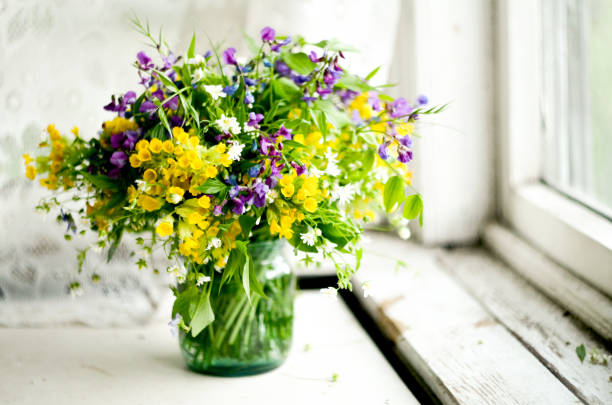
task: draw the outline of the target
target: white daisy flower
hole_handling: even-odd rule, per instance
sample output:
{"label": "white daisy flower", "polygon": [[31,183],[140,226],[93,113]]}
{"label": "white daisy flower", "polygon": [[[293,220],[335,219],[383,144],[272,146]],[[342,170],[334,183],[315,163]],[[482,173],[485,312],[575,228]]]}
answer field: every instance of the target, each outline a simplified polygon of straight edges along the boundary
{"label": "white daisy flower", "polygon": [[321,293],[323,293],[328,297],[331,299],[336,300],[337,300],[337,298],[338,292],[336,288],[330,287],[326,287],[328,288],[324,288],[320,289]]}
{"label": "white daisy flower", "polygon": [[202,80],[204,77],[204,72],[202,68],[198,68],[194,71],[193,76],[194,82],[198,82]]}
{"label": "white daisy flower", "polygon": [[398,230],[398,235],[401,239],[406,240],[410,238],[411,236],[411,232],[410,230],[406,225]]}
{"label": "white daisy flower", "polygon": [[315,229],[309,227],[308,231],[300,235],[300,238],[303,243],[309,246],[314,246],[317,240],[317,236],[316,231]]}
{"label": "white daisy flower", "polygon": [[178,266],[174,266],[167,269],[167,272],[172,276],[179,282],[184,282],[186,279],[187,273],[187,269],[182,265]]}
{"label": "white daisy flower", "polygon": [[266,199],[268,203],[269,204],[275,201],[279,196],[279,194],[277,190],[275,189],[272,190],[271,189],[267,195],[266,194]]}
{"label": "white daisy flower", "polygon": [[240,143],[236,141],[230,141],[231,145],[227,153],[228,153],[229,158],[234,161],[239,161],[241,157],[242,150],[244,149],[245,145]]}
{"label": "white daisy flower", "polygon": [[218,238],[213,238],[211,240],[206,248],[206,250],[210,250],[214,248],[218,248],[222,246],[222,241]]}
{"label": "white daisy flower", "polygon": [[243,128],[245,133],[257,131],[257,128],[256,128],[252,126],[248,125],[248,123],[245,123]]}
{"label": "white daisy flower", "polygon": [[220,119],[216,120],[215,123],[220,130],[225,133],[229,133],[236,134],[240,133],[240,125],[235,117],[227,117],[226,115],[222,115]]}
{"label": "white daisy flower", "polygon": [[355,188],[353,184],[348,184],[344,186],[335,185],[331,192],[331,196],[330,201],[338,201],[339,207],[343,207],[347,205],[352,200],[355,193]]}
{"label": "white daisy flower", "polygon": [[194,65],[198,65],[204,63],[205,61],[204,57],[201,55],[196,55],[192,58],[188,58],[186,61],[187,64]]}
{"label": "white daisy flower", "polygon": [[196,285],[199,286],[200,286],[204,284],[205,282],[209,282],[211,279],[210,277],[202,274],[200,274],[197,276]]}
{"label": "white daisy flower", "polygon": [[203,86],[205,90],[205,91],[209,93],[213,99],[213,100],[217,100],[218,98],[222,98],[226,96],[226,93],[223,92],[223,87],[220,85],[205,85]]}

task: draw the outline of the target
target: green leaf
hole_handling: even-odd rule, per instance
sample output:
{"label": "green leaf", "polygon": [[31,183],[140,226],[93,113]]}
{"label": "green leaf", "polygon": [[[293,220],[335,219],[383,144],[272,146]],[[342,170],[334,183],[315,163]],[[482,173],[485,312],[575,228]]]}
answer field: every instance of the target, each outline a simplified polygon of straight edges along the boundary
{"label": "green leaf", "polygon": [[396,205],[401,203],[405,197],[404,185],[402,179],[398,176],[392,176],[387,182],[384,187],[383,200],[386,212],[390,213],[394,210]]}
{"label": "green leaf", "polygon": [[242,269],[246,260],[246,257],[242,250],[238,246],[231,250],[227,263],[223,272],[222,281],[221,279],[220,287],[226,283],[233,278],[237,271]]}
{"label": "green leaf", "polygon": [[349,118],[346,113],[342,112],[329,100],[317,100],[313,105],[313,109],[320,111],[324,113],[327,121],[331,123],[336,129],[340,129],[347,125],[351,123]]}
{"label": "green leaf", "polygon": [[263,288],[261,284],[258,279],[255,269],[254,263],[250,254],[247,252],[248,265],[249,273],[249,282],[251,291],[259,295],[264,298],[266,298]]}
{"label": "green leaf", "polygon": [[194,314],[190,324],[191,332],[192,336],[195,337],[208,325],[214,321],[215,317],[210,302],[210,291],[202,291]]}
{"label": "green leaf", "polygon": [[381,67],[382,66],[379,66],[374,69],[365,77],[365,81],[368,81],[377,74]]}
{"label": "green leaf", "polygon": [[362,163],[362,169],[363,171],[366,175],[371,172],[375,162],[375,158],[376,152],[372,149],[367,149],[364,154],[364,157]]}
{"label": "green leaf", "polygon": [[83,176],[85,180],[92,184],[94,187],[103,190],[111,190],[115,191],[118,190],[118,186],[116,182],[108,177],[103,175],[93,175],[89,173],[80,171],[82,172],[78,172]]}
{"label": "green leaf", "polygon": [[161,82],[167,87],[171,90],[176,92],[178,90],[175,83],[164,73],[158,70],[152,69],[158,76]]}
{"label": "green leaf", "polygon": [[177,314],[181,315],[181,316],[186,324],[190,323],[193,316],[199,300],[199,291],[197,287],[193,285],[178,294],[173,305],[172,312],[173,319]]}
{"label": "green leaf", "polygon": [[188,47],[187,57],[190,58],[194,58],[195,56],[196,37],[195,32],[194,32],[192,36],[192,37],[189,48]]}
{"label": "green leaf", "polygon": [[157,111],[161,122],[168,131],[170,133],[172,133],[166,114],[163,108],[164,107],[160,107]]}
{"label": "green leaf", "polygon": [[221,192],[225,192],[229,187],[221,181],[216,178],[206,180],[203,184],[195,188],[205,194],[217,194]]}
{"label": "green leaf", "polygon": [[378,143],[377,141],[376,134],[372,132],[368,131],[362,131],[364,132],[359,132],[359,136],[367,143],[373,146],[374,146],[378,147]]}
{"label": "green leaf", "polygon": [[312,44],[323,49],[327,49],[331,51],[358,52],[358,49],[350,45],[343,43],[336,39],[332,39],[330,40],[325,40]]}
{"label": "green leaf", "polygon": [[348,89],[353,91],[360,92],[374,91],[377,89],[367,83],[362,79],[357,76],[349,74],[344,74],[336,84],[339,87]]}
{"label": "green leaf", "polygon": [[316,66],[316,64],[312,62],[306,54],[302,52],[296,53],[288,53],[283,56],[284,60],[291,69],[302,75],[308,75],[313,71]]}
{"label": "green leaf", "polygon": [[257,44],[254,39],[245,32],[243,30],[243,36],[246,42],[249,49],[253,55],[257,55],[259,51]]}
{"label": "green leaf", "polygon": [[288,100],[295,100],[300,98],[302,93],[299,88],[295,83],[285,77],[278,79],[271,82],[275,93],[279,95],[282,98]]}
{"label": "green leaf", "polygon": [[581,362],[583,362],[586,356],[586,349],[583,343],[581,345],[576,347],[576,353]]}
{"label": "green leaf", "polygon": [[243,239],[247,240],[249,239],[249,235],[251,230],[255,224],[257,219],[255,217],[247,215],[242,215],[239,217],[239,221],[242,231],[242,235]]}
{"label": "green leaf", "polygon": [[404,203],[403,216],[406,219],[414,219],[421,215],[423,211],[423,202],[421,197],[418,193],[407,197]]}

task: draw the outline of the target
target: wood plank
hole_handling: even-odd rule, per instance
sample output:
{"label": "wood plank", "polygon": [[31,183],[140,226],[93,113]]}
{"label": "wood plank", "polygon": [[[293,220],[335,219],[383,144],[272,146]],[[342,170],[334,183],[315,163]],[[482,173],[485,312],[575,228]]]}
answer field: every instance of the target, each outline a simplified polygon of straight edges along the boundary
{"label": "wood plank", "polygon": [[[566,269],[555,263],[506,228],[496,224],[489,224],[484,230],[484,240],[487,246],[513,269],[543,292],[551,299],[571,312],[606,339],[612,341],[612,299],[593,288]],[[612,274],[612,263],[608,263],[609,269]]]}
{"label": "wood plank", "polygon": [[[435,258],[440,251],[420,247],[386,235],[376,235],[366,247],[362,269],[356,279],[356,290],[359,294],[361,282],[371,280],[371,295],[367,298],[361,298],[370,314],[382,325],[389,337],[395,341],[398,349],[410,364],[422,377],[444,404],[577,404],[582,402],[566,387],[502,325],[494,319],[454,280],[442,268]],[[408,267],[395,270],[396,259],[407,261]]]}
{"label": "wood plank", "polygon": [[[0,329],[0,401],[4,404],[85,404],[89,405],[128,404],[260,404],[333,404],[348,403],[417,405],[416,400],[342,301],[333,301],[318,292],[304,292],[297,298],[293,347],[288,360],[281,368],[262,375],[240,378],[209,377],[188,371],[182,361],[176,339],[171,337],[167,326],[162,322],[146,327],[130,329],[95,329],[74,327],[51,329]],[[336,372],[338,376],[336,383],[331,380]]]}
{"label": "wood plank", "polygon": [[594,404],[612,404],[612,389],[609,382],[610,368],[592,363],[586,360],[582,364],[575,353],[576,346],[583,344],[588,348],[597,348],[604,356],[611,356],[604,341],[579,320],[551,301],[529,283],[483,249],[457,249],[440,256],[445,266],[460,282],[493,316],[516,336],[536,356],[585,403]]}

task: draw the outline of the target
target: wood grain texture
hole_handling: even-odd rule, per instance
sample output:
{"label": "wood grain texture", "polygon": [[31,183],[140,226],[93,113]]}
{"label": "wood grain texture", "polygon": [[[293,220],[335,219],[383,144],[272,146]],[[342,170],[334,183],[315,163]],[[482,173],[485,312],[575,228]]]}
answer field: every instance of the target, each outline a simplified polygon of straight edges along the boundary
{"label": "wood grain texture", "polygon": [[[593,288],[566,269],[555,263],[506,228],[496,224],[489,224],[484,230],[484,240],[487,246],[513,269],[543,292],[551,299],[575,315],[607,340],[612,341],[612,299]],[[608,264],[612,273],[612,263]]]}
{"label": "wood grain texture", "polygon": [[[59,328],[55,329],[0,329],[0,404],[83,404],[87,405],[184,404],[260,404],[281,405],[342,404],[419,405],[416,400],[341,300],[334,301],[317,292],[304,292],[297,298],[293,347],[288,360],[282,367],[271,372],[251,377],[235,378],[210,377],[188,371],[180,356],[177,340],[171,336],[165,322],[156,323],[147,328],[119,329]],[[332,382],[333,373],[338,373],[338,381]]]}
{"label": "wood grain texture", "polygon": [[[449,275],[442,269],[436,258],[442,251],[423,248],[388,236],[376,235],[366,248],[362,269],[355,281],[357,293],[360,289],[360,282],[371,280],[371,295],[367,298],[361,298],[370,314],[381,323],[405,358],[445,404],[580,404],[581,400],[572,393],[526,348],[503,325],[498,322]],[[409,266],[395,270],[397,258],[406,262]]]}
{"label": "wood grain texture", "polygon": [[597,348],[603,355],[610,355],[603,340],[589,329],[579,320],[551,301],[526,281],[483,249],[459,249],[440,256],[442,262],[448,270],[493,316],[509,330],[548,368],[586,404],[612,404],[612,387],[608,379],[612,371],[609,366],[597,365],[587,361],[581,363],[575,352],[576,346],[583,344],[588,348]]}

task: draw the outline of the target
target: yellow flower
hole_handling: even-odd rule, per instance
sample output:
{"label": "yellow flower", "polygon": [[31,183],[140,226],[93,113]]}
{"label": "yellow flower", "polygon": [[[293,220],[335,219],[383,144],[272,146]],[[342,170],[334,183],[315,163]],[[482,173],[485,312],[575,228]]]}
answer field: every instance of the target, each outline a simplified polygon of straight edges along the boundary
{"label": "yellow flower", "polygon": [[292,184],[296,177],[296,175],[293,171],[293,173],[285,175],[279,180],[279,182],[282,187],[286,187],[291,184]]}
{"label": "yellow flower", "polygon": [[198,199],[198,205],[202,208],[206,209],[210,208],[210,198],[207,196],[203,196],[199,198]]}
{"label": "yellow flower", "polygon": [[174,149],[174,153],[177,157],[182,155],[184,153],[184,149],[180,146],[176,146]]}
{"label": "yellow flower", "polygon": [[270,232],[272,235],[280,233],[282,230],[277,221],[276,220],[272,220],[270,224]]}
{"label": "yellow flower", "polygon": [[199,158],[195,158],[197,159],[192,160],[190,164],[190,165],[192,169],[197,171],[202,169],[204,164],[202,160]]}
{"label": "yellow flower", "polygon": [[317,201],[312,197],[310,197],[306,199],[304,203],[304,209],[309,212],[312,213],[313,213],[316,211],[317,207]]}
{"label": "yellow flower", "polygon": [[166,200],[171,203],[173,204],[177,204],[182,200],[185,190],[179,187],[171,187],[167,190],[166,195]]}
{"label": "yellow flower", "polygon": [[150,183],[156,180],[157,178],[157,173],[152,169],[148,169],[144,172],[143,177],[143,179],[148,182]]}
{"label": "yellow flower", "polygon": [[169,154],[173,152],[174,150],[174,146],[171,140],[167,140],[163,142],[163,150],[167,153]]}
{"label": "yellow flower", "polygon": [[76,126],[74,126],[71,131],[74,135],[74,136],[78,138],[79,136],[79,128]]}
{"label": "yellow flower", "polygon": [[131,166],[135,168],[136,168],[140,167],[142,163],[141,161],[136,154],[134,154],[130,156],[129,161]]}
{"label": "yellow flower", "polygon": [[194,225],[202,221],[203,219],[202,215],[201,214],[197,212],[192,212],[194,213],[189,214],[187,218],[187,220],[190,225]]}
{"label": "yellow flower", "polygon": [[166,237],[172,234],[173,230],[173,225],[169,222],[164,221],[159,224],[156,228],[156,233],[162,237]]}
{"label": "yellow flower", "polygon": [[137,198],[138,194],[138,192],[136,188],[132,186],[129,186],[127,190],[128,201],[131,203],[132,202]]}
{"label": "yellow flower", "polygon": [[139,141],[138,141],[136,145],[135,146],[135,150],[138,151],[142,150],[143,149],[148,149],[149,147],[149,141],[144,139]]}
{"label": "yellow flower", "polygon": [[25,162],[24,162],[26,166],[30,164],[33,160],[30,156],[29,154],[23,154],[22,156]]}
{"label": "yellow flower", "polygon": [[306,193],[304,189],[305,188],[300,188],[298,191],[296,196],[298,200],[302,201],[303,200],[307,197]]}
{"label": "yellow flower", "polygon": [[187,138],[188,136],[186,132],[180,127],[174,127],[172,131],[173,135],[173,136],[179,143],[186,144]]}
{"label": "yellow flower", "polygon": [[147,211],[150,212],[154,211],[160,208],[160,201],[154,198],[147,195],[141,195],[138,199],[138,205],[140,206]]}
{"label": "yellow flower", "polygon": [[189,157],[185,154],[186,155],[181,156],[178,161],[178,165],[182,168],[186,168],[189,167],[190,163],[190,161]]}
{"label": "yellow flower", "polygon": [[289,198],[294,194],[295,188],[293,184],[288,184],[288,185],[282,188],[281,191],[283,195],[287,198]]}
{"label": "yellow flower", "polygon": [[300,211],[298,211],[296,215],[298,221],[302,221],[305,217],[305,215]]}
{"label": "yellow flower", "polygon": [[197,136],[196,136],[189,137],[188,142],[188,144],[193,148],[197,148],[195,147],[199,145],[199,139]]}
{"label": "yellow flower", "polygon": [[414,125],[411,123],[403,122],[397,126],[397,130],[398,134],[403,135],[409,135],[413,133],[414,131]]}
{"label": "yellow flower", "polygon": [[220,162],[224,167],[228,167],[232,164],[232,160],[229,156],[229,155],[224,153],[224,154],[221,155]]}
{"label": "yellow flower", "polygon": [[60,161],[53,161],[50,166],[50,169],[52,173],[56,173],[60,170],[62,165]]}
{"label": "yellow flower", "polygon": [[303,185],[303,189],[306,196],[313,196],[317,194],[318,190],[318,178],[313,176],[309,177],[305,177]]}
{"label": "yellow flower", "polygon": [[224,143],[220,143],[216,145],[215,150],[217,153],[221,154],[225,153],[226,149],[226,145]]}
{"label": "yellow flower", "polygon": [[217,176],[218,172],[218,170],[213,166],[207,166],[205,170],[205,175],[209,178],[213,178]]}
{"label": "yellow flower", "polygon": [[151,160],[151,154],[148,150],[143,148],[138,151],[138,158],[141,162],[145,162]]}
{"label": "yellow flower", "polygon": [[151,140],[149,146],[149,150],[153,153],[157,154],[161,152],[163,147],[163,145],[162,141],[156,138],[155,138]]}
{"label": "yellow flower", "polygon": [[26,166],[26,177],[31,180],[34,180],[36,176],[36,168],[33,166],[30,165]]}

